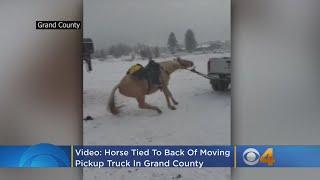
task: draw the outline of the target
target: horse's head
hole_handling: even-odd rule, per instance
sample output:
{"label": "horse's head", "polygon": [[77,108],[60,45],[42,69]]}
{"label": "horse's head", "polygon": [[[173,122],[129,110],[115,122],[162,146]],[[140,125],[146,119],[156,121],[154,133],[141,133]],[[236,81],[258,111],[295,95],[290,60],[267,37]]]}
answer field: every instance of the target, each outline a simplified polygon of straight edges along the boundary
{"label": "horse's head", "polygon": [[188,60],[181,59],[179,56],[177,59],[174,60],[178,63],[180,69],[186,69],[194,66],[193,62]]}

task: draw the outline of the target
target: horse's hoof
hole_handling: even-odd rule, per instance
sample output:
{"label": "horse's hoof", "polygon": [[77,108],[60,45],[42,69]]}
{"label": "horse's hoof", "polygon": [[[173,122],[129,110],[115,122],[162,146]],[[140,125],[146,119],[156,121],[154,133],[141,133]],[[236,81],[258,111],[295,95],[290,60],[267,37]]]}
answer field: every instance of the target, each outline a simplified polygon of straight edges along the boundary
{"label": "horse's hoof", "polygon": [[160,114],[162,114],[162,111],[159,109],[156,111]]}
{"label": "horse's hoof", "polygon": [[89,115],[87,116],[82,120],[88,121],[90,120],[94,120],[94,118],[92,116]]}
{"label": "horse's hoof", "polygon": [[175,101],[174,103],[173,101],[174,105],[178,105],[179,103]]}
{"label": "horse's hoof", "polygon": [[172,106],[168,108],[172,109],[170,110],[176,110],[176,107]]}

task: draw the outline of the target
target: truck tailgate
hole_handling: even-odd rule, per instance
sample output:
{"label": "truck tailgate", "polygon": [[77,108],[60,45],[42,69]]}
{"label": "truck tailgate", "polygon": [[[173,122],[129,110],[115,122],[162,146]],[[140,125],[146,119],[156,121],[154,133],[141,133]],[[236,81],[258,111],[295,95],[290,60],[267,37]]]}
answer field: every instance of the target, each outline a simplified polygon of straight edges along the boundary
{"label": "truck tailgate", "polygon": [[218,74],[230,74],[231,72],[231,62],[230,58],[226,59],[227,58],[212,58],[209,60],[208,67],[208,74],[213,74],[211,73]]}

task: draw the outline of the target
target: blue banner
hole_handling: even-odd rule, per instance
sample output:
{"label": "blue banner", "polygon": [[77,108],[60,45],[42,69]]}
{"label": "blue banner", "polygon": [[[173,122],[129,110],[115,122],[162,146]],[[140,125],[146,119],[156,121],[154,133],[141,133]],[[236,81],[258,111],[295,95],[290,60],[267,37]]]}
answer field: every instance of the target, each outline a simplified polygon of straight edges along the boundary
{"label": "blue banner", "polygon": [[249,167],[320,167],[320,146],[272,146],[257,146],[253,145],[247,146],[242,145],[240,146],[145,146],[57,146],[50,144],[40,144],[31,146],[0,146],[0,168],[53,168],[62,167],[66,168],[75,167],[79,168],[88,167],[96,168],[111,167],[148,167],[152,168],[161,167],[183,168],[226,167],[232,167],[236,168]]}
{"label": "blue banner", "polygon": [[230,146],[74,146],[74,153],[73,166],[76,167],[132,167],[192,167],[200,168],[207,167],[234,167],[234,161],[233,148]]}

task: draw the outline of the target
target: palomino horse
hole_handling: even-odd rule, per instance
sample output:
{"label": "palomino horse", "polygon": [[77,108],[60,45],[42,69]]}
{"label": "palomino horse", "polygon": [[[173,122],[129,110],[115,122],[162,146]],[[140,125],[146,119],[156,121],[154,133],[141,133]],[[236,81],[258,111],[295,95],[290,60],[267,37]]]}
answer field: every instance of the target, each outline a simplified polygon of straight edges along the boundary
{"label": "palomino horse", "polygon": [[169,89],[168,88],[168,84],[171,74],[178,69],[185,69],[189,68],[193,66],[193,63],[194,62],[178,58],[173,60],[169,61],[160,62],[161,69],[159,78],[160,78],[161,85],[151,84],[149,85],[148,81],[144,79],[139,79],[131,75],[127,75],[123,77],[119,84],[114,87],[108,101],[108,107],[112,114],[119,114],[119,107],[115,107],[115,100],[114,96],[117,89],[119,89],[119,92],[124,96],[136,98],[137,101],[140,108],[145,109],[151,109],[157,111],[159,114],[163,112],[157,107],[149,104],[145,102],[145,95],[154,93],[160,89],[162,90],[165,96],[167,102],[168,108],[173,110],[177,109],[171,104],[170,99],[176,106],[178,103],[173,97]]}

